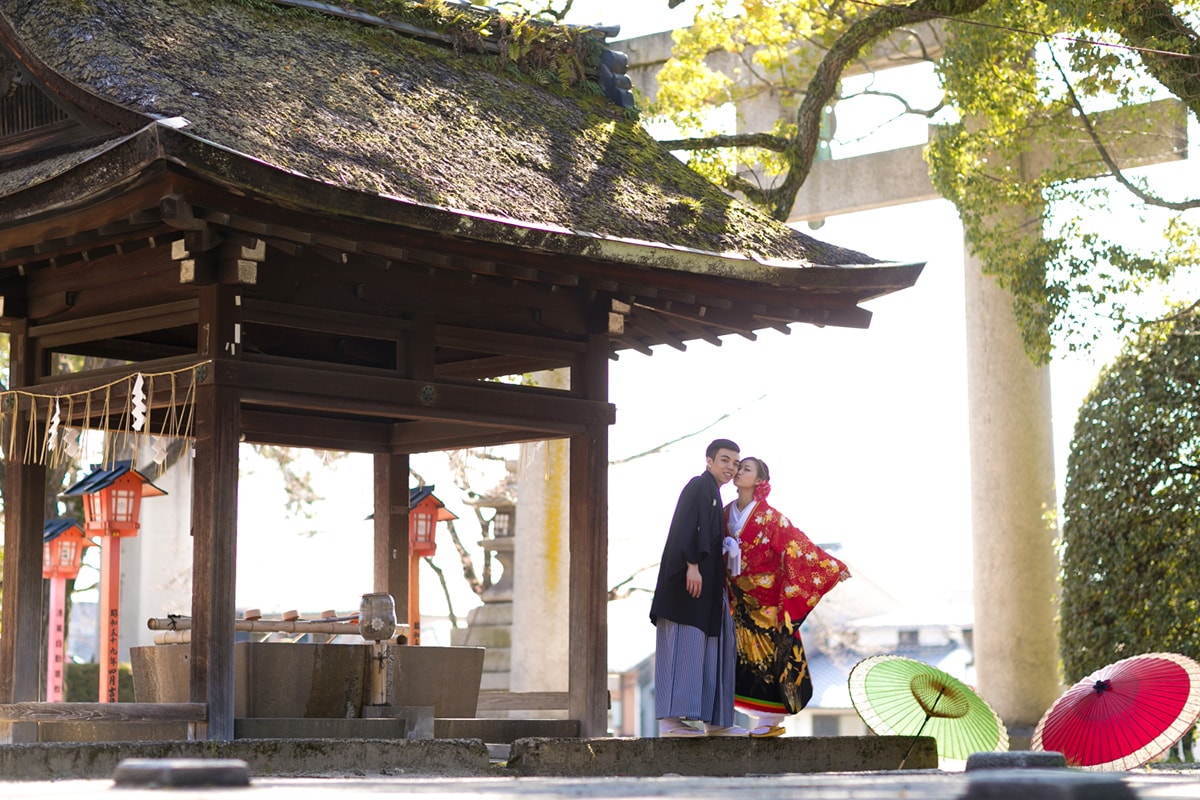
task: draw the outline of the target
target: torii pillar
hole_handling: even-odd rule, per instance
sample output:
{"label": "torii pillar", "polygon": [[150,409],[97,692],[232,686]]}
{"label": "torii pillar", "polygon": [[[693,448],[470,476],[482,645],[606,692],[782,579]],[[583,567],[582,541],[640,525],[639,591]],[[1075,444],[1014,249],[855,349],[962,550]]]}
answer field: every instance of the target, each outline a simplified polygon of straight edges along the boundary
{"label": "torii pillar", "polygon": [[[518,589],[514,592],[510,687],[513,692],[567,691],[568,687],[568,656],[570,649],[569,591],[570,563],[569,444],[564,438],[521,444],[515,538],[514,569]],[[563,390],[570,389],[570,375],[568,369],[537,373],[532,377],[538,386]]]}
{"label": "torii pillar", "polygon": [[1048,366],[1036,366],[1026,354],[1013,310],[1013,296],[984,273],[981,262],[967,252],[964,279],[970,448],[974,599],[974,649],[977,687],[1008,726],[1013,749],[1027,749],[1037,722],[1061,692],[1057,666],[1059,655],[1056,621],[1059,565],[1053,544],[1056,533],[1052,522],[1056,507],[1050,374]]}

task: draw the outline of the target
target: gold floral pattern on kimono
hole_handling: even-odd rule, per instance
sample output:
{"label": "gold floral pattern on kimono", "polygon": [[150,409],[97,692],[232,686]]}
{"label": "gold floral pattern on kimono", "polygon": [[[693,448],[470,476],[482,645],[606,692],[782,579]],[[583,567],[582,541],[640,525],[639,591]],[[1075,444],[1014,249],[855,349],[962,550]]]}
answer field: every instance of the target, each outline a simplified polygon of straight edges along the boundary
{"label": "gold floral pattern on kimono", "polygon": [[846,565],[816,545],[784,516],[761,499],[749,515],[739,535],[742,564],[741,575],[733,579],[761,624],[770,621],[769,627],[784,627],[790,632],[794,632],[824,595],[836,585]]}

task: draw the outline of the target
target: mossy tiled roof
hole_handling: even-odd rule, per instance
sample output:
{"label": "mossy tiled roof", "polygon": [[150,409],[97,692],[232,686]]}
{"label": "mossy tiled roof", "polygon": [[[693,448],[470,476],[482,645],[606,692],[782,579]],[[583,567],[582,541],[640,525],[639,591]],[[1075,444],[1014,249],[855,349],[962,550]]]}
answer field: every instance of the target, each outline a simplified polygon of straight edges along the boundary
{"label": "mossy tiled roof", "polygon": [[[591,80],[578,81],[577,66],[598,53],[602,41],[594,33],[578,40],[573,51],[561,50],[522,70],[511,60],[472,50],[468,36],[443,45],[384,27],[259,0],[0,0],[0,7],[26,46],[61,76],[106,100],[150,117],[184,117],[189,123],[182,132],[315,180],[363,192],[534,225],[765,260],[831,265],[876,263],[874,258],[816,241],[734,201],[662,149],[627,111],[608,100]],[[393,18],[408,7],[394,0],[376,0],[365,10]],[[533,47],[510,41],[503,52],[527,56]],[[444,7],[415,6],[418,21]]]}

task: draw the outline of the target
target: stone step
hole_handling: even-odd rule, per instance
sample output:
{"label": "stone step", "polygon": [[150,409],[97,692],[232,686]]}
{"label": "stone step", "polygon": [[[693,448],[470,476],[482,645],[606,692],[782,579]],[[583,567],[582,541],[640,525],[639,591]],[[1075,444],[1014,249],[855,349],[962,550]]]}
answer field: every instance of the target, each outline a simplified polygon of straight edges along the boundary
{"label": "stone step", "polygon": [[[867,736],[863,737],[799,737],[755,738],[705,737],[621,739],[617,738],[570,739],[529,738],[512,742],[507,767],[514,774],[528,776],[569,776],[580,777],[681,775],[688,776],[739,776],[790,773],[896,771],[903,761],[907,770],[935,770],[938,765],[936,740],[931,737]],[[995,798],[1030,798],[1029,793],[978,795]]]}

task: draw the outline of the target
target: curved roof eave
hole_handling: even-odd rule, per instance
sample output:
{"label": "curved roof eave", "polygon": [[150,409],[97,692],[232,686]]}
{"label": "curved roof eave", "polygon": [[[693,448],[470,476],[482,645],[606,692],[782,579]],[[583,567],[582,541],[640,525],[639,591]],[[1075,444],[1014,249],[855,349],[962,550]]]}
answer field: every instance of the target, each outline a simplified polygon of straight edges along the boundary
{"label": "curved roof eave", "polygon": [[[925,264],[886,262],[857,265],[825,265],[808,262],[761,260],[750,254],[713,252],[527,222],[427,204],[407,198],[370,193],[318,180],[277,166],[177,129],[175,121],[155,121],[135,132],[94,149],[85,159],[73,161],[60,173],[43,175],[42,179],[6,196],[8,211],[19,213],[21,195],[29,197],[24,211],[29,214],[45,213],[45,198],[58,194],[82,206],[95,196],[135,181],[153,162],[166,162],[230,191],[291,209],[369,223],[394,225],[435,234],[545,254],[720,278],[783,289],[830,292],[855,291],[864,299],[913,286]],[[67,191],[54,192],[54,183]],[[10,216],[8,225],[19,222]],[[60,211],[69,201],[59,202]]]}

